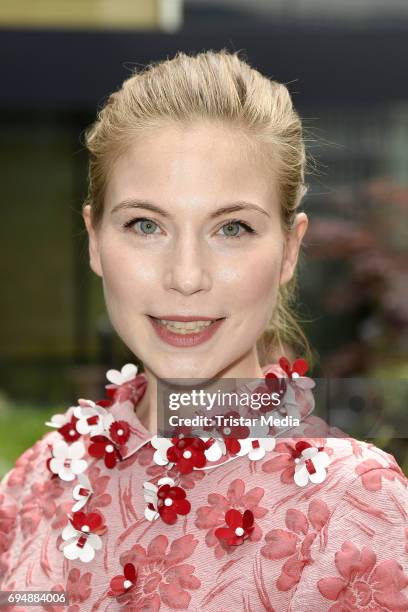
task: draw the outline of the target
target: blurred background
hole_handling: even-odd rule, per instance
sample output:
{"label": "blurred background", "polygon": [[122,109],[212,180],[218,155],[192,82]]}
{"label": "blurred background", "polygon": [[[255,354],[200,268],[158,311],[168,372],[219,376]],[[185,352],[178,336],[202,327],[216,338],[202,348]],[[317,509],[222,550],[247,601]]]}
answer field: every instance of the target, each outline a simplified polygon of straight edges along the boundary
{"label": "blurred background", "polygon": [[[80,209],[86,193],[87,156],[82,143],[83,129],[94,120],[97,109],[134,68],[175,54],[178,50],[197,52],[208,49],[243,50],[252,66],[286,85],[311,137],[307,148],[317,163],[307,180],[310,189],[302,205],[310,220],[300,275],[299,313],[304,320],[304,329],[319,358],[312,376],[408,378],[408,267],[407,262],[408,156],[408,3],[404,0],[251,0],[29,0],[4,0],[0,3],[1,85],[0,90],[1,244],[0,357],[0,477],[11,468],[16,458],[48,429],[43,423],[49,415],[64,411],[80,397],[96,399],[103,397],[106,369],[137,361],[114,333],[106,315],[100,281],[89,269],[86,236]],[[408,475],[408,443],[389,425],[373,442],[392,453]],[[406,402],[400,401],[399,410],[406,412]]]}

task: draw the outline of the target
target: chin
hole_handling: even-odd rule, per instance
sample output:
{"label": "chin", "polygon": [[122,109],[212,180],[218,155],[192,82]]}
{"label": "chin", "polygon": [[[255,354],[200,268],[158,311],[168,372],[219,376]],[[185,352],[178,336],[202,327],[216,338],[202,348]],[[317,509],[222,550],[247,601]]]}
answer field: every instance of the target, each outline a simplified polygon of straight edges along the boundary
{"label": "chin", "polygon": [[219,370],[214,368],[214,364],[207,367],[199,362],[191,362],[177,363],[177,359],[172,360],[170,357],[165,364],[157,364],[156,368],[154,363],[151,369],[158,378],[188,379],[190,381],[197,379],[197,383],[200,380],[213,378]]}

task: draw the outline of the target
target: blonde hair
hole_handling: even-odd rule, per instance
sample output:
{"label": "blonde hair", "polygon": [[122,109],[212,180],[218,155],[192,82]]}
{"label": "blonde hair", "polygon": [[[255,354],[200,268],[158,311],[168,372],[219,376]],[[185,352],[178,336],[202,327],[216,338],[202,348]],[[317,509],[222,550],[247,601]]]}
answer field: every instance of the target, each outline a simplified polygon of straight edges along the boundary
{"label": "blonde hair", "polygon": [[[85,130],[85,144],[89,152],[88,192],[84,205],[90,204],[92,225],[96,230],[99,226],[104,212],[104,195],[111,171],[116,161],[137,137],[170,121],[186,125],[205,119],[232,127],[247,137],[248,142],[262,145],[258,150],[266,150],[276,182],[280,201],[282,230],[288,234],[300,203],[307,190],[305,179],[307,160],[302,124],[298,113],[294,110],[289,92],[286,86],[262,75],[234,52],[224,49],[220,51],[210,50],[191,56],[179,51],[174,58],[150,64],[126,79],[119,90],[111,94],[98,113],[96,121]],[[312,368],[314,360],[313,352],[301,327],[294,308],[297,300],[297,272],[291,280],[279,288],[276,305],[268,325],[256,345],[261,365],[274,361],[284,354],[287,358],[304,357]]]}

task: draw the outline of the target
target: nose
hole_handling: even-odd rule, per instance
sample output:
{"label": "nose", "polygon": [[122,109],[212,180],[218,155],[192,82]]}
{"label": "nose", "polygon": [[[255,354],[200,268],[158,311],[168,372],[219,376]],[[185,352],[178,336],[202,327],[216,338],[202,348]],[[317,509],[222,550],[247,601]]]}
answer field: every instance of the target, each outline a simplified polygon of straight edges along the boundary
{"label": "nose", "polygon": [[198,241],[193,235],[184,235],[180,240],[175,243],[171,253],[168,254],[168,260],[166,265],[165,280],[165,288],[175,290],[185,295],[189,295],[203,290],[208,291],[211,286],[211,278],[209,268],[209,264],[208,253],[205,253],[205,246]]}

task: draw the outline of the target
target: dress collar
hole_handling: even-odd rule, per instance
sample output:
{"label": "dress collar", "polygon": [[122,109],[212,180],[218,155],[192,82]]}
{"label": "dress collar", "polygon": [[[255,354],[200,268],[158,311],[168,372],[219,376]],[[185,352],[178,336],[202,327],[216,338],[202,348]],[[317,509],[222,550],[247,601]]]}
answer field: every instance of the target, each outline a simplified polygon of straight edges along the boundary
{"label": "dress collar", "polygon": [[[114,402],[109,410],[115,420],[124,420],[128,422],[132,434],[126,444],[126,448],[122,454],[122,461],[130,457],[146,443],[152,439],[154,435],[143,425],[137,413],[137,407],[147,389],[148,382],[145,374],[141,373],[136,375],[134,379],[126,384],[126,389],[122,386],[118,389],[119,393],[115,397]],[[304,409],[301,415],[301,422],[314,410],[314,398],[309,388],[305,392],[305,398]],[[263,375],[274,374],[278,377],[286,378],[286,375],[278,363],[270,363],[261,367]]]}
{"label": "dress collar", "polygon": [[[106,385],[108,399],[100,400],[96,403],[91,400],[78,400],[79,406],[73,407],[64,415],[55,415],[47,425],[57,427],[60,434],[73,443],[69,447],[66,441],[56,440],[52,446],[51,456],[46,463],[48,469],[64,481],[78,480],[71,494],[76,502],[72,508],[72,514],[61,535],[63,541],[60,547],[67,559],[88,562],[94,558],[95,552],[103,547],[100,537],[109,529],[103,523],[103,515],[97,512],[87,512],[82,510],[94,492],[89,478],[83,474],[87,467],[87,461],[81,458],[87,453],[92,457],[103,459],[107,468],[114,468],[150,441],[154,450],[153,461],[158,466],[163,466],[166,476],[145,481],[142,486],[146,505],[144,517],[151,522],[160,517],[165,523],[173,525],[179,515],[184,516],[190,512],[191,506],[181,478],[195,469],[212,469],[246,455],[250,461],[257,461],[275,449],[275,437],[259,438],[245,436],[237,441],[238,449],[227,435],[221,441],[205,438],[194,440],[190,438],[169,441],[152,435],[142,424],[135,409],[146,391],[147,379],[143,373],[137,374],[136,365],[126,364],[121,371],[109,370],[106,377],[114,384]],[[292,366],[283,356],[277,364],[268,364],[262,368],[265,381],[268,390],[277,389],[283,399],[276,409],[287,414],[297,412],[304,422],[315,406],[311,390],[315,384],[313,380],[303,376],[307,368],[306,362],[297,359]],[[304,439],[288,445],[288,456],[295,483],[302,487],[309,483],[320,484],[326,477],[326,468],[331,460],[322,443],[318,447]],[[229,527],[219,527],[213,534],[227,544],[241,544],[254,530],[254,513],[248,508],[242,513],[233,507],[226,510],[224,519]],[[123,576],[112,577],[110,596],[119,596],[133,586],[136,576],[136,568],[126,563]],[[88,449],[77,436],[91,434]],[[238,390],[256,391],[251,382],[246,388],[245,382]]]}

